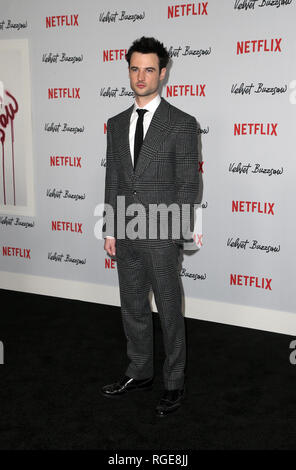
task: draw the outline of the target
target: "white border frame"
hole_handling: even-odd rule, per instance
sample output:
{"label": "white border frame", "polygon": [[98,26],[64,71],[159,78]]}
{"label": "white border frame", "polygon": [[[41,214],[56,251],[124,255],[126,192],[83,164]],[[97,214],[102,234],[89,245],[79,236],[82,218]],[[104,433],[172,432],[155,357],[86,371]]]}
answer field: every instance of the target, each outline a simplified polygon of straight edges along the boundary
{"label": "white border frame", "polygon": [[26,206],[0,205],[0,215],[10,215],[31,216],[35,216],[34,180],[33,161],[32,127],[31,84],[30,69],[29,46],[29,39],[0,39],[0,49],[16,49],[22,53],[22,67],[23,75],[22,80],[24,92],[23,98],[24,98],[23,104],[26,114],[24,134],[25,138],[26,172],[26,184],[27,204]]}
{"label": "white border frame", "polygon": [[[236,326],[249,328],[294,336],[296,336],[296,314],[284,311],[267,309],[242,305],[219,302],[204,299],[186,298],[185,299],[185,317],[192,318]],[[117,287],[54,278],[15,273],[0,271],[0,288],[17,291],[70,299],[117,306],[120,306],[119,288]],[[152,305],[153,311],[157,311],[154,299],[152,299]]]}

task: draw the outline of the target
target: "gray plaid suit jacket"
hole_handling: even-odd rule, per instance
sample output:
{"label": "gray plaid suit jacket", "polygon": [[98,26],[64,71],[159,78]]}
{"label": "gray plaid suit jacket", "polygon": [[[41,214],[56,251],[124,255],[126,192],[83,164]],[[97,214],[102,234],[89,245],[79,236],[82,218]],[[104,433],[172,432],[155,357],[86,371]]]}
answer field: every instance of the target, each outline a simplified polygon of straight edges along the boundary
{"label": "gray plaid suit jacket", "polygon": [[[182,244],[185,240],[183,235],[189,227],[182,227],[182,214],[190,217],[190,229],[193,230],[194,222],[194,204],[198,202],[199,183],[198,170],[199,151],[198,140],[198,125],[195,118],[172,105],[162,98],[160,104],[154,114],[142,145],[135,172],[132,163],[129,145],[129,133],[130,119],[133,109],[133,105],[126,110],[108,120],[107,125],[107,145],[105,191],[105,202],[113,207],[115,216],[114,225],[108,215],[105,217],[106,224],[103,230],[104,236],[111,235],[117,238],[122,238],[117,229],[116,215],[119,211],[117,196],[125,196],[125,209],[129,204],[138,203],[143,205],[148,215],[149,204],[170,204],[175,203],[180,209],[180,234],[172,233],[172,221],[175,216],[169,217],[168,229],[166,238]],[[159,234],[160,219],[156,217],[149,219],[147,215],[145,219],[147,239],[152,224],[157,226],[156,231],[156,239],[165,238]],[[121,223],[125,226],[132,217],[125,216],[123,221],[121,213],[118,217]],[[184,209],[183,203],[187,205]]]}

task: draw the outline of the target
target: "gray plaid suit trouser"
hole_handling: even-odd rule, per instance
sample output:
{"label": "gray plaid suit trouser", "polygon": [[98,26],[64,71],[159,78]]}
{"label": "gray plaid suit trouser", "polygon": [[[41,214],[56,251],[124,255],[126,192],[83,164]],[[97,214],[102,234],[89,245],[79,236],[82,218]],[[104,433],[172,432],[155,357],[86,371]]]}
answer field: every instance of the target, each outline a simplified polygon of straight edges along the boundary
{"label": "gray plaid suit trouser", "polygon": [[156,241],[152,246],[140,244],[142,240],[116,239],[116,254],[123,326],[127,341],[127,353],[130,363],[125,374],[137,380],[153,377],[153,330],[152,315],[149,300],[149,292],[152,287],[161,323],[165,353],[165,359],[163,369],[164,388],[170,390],[183,388],[184,382],[184,372],[186,357],[185,328],[182,312],[182,298],[181,281],[179,275],[180,268],[179,257],[182,248],[171,240]]}

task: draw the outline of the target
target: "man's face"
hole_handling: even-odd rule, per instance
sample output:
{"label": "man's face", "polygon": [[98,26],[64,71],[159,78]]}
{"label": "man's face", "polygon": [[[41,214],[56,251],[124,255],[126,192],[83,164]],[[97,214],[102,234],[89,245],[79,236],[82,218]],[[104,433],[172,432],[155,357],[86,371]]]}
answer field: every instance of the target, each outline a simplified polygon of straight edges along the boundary
{"label": "man's face", "polygon": [[130,85],[135,94],[142,97],[146,96],[150,96],[152,97],[157,95],[160,82],[165,78],[166,68],[163,68],[159,74],[159,61],[158,57],[156,53],[149,53],[145,54],[137,52],[134,52],[131,57],[129,69]]}

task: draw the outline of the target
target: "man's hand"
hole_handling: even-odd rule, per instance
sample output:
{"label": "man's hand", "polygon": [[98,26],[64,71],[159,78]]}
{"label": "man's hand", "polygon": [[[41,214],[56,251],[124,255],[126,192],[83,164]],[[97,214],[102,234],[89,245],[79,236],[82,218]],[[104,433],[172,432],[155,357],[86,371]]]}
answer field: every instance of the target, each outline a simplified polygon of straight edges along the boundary
{"label": "man's hand", "polygon": [[105,240],[104,248],[110,256],[115,256],[116,254],[116,240],[117,239],[109,237],[111,238],[106,237]]}

